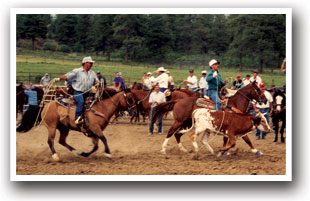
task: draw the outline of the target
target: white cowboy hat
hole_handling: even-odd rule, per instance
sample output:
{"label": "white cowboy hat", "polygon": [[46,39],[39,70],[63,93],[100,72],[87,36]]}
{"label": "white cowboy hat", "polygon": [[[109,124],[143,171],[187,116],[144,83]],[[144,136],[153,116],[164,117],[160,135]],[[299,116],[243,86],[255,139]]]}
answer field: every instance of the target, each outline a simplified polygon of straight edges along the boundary
{"label": "white cowboy hat", "polygon": [[200,73],[205,74],[207,74],[207,72],[208,71],[204,70]]}
{"label": "white cowboy hat", "polygon": [[214,64],[218,63],[219,65],[219,62],[217,60],[213,59],[209,62],[209,65],[210,67]]}
{"label": "white cowboy hat", "polygon": [[164,67],[160,67],[157,69],[157,72],[159,72],[163,71],[164,72],[168,70],[164,69]]}
{"label": "white cowboy hat", "polygon": [[148,71],[147,75],[151,75],[153,73],[149,72]]}
{"label": "white cowboy hat", "polygon": [[91,63],[95,63],[95,60],[94,62],[90,56],[88,57],[84,57],[82,61],[82,63],[87,63],[87,62]]}

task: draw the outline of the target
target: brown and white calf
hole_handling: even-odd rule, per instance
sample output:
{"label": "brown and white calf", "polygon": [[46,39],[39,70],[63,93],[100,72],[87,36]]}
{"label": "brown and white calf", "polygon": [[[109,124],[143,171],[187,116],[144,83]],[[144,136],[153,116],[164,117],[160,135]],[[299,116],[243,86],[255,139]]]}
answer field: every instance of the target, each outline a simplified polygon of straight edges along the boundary
{"label": "brown and white calf", "polygon": [[[203,108],[197,109],[193,112],[193,123],[192,127],[186,130],[183,130],[179,132],[182,133],[190,132],[195,127],[195,132],[191,133],[190,137],[194,147],[195,147],[196,159],[198,156],[198,151],[197,136],[201,133],[203,133],[202,142],[209,150],[213,155],[214,151],[208,142],[208,136],[211,132],[221,134],[229,138],[229,142],[224,146],[219,156],[228,153],[229,149],[235,146],[236,142],[236,136],[245,136],[247,133],[256,128],[263,130],[270,133],[270,127],[266,119],[263,114],[259,113],[256,115],[251,115],[241,114],[229,112],[210,110]],[[261,155],[262,153],[253,147],[251,147],[251,151],[257,154],[257,155]]]}

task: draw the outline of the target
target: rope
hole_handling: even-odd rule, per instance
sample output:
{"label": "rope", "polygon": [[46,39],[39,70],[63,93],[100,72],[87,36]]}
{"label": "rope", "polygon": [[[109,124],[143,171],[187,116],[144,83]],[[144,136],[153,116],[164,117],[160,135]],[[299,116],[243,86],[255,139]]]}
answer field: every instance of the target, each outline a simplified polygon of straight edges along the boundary
{"label": "rope", "polygon": [[[223,110],[222,113],[223,111],[223,116],[220,127],[219,128],[214,136],[209,140],[208,141],[208,142],[212,142],[213,139],[214,141],[214,139],[219,133],[222,127],[224,120],[225,116],[225,112]],[[226,135],[224,134],[223,134],[224,136]]]}

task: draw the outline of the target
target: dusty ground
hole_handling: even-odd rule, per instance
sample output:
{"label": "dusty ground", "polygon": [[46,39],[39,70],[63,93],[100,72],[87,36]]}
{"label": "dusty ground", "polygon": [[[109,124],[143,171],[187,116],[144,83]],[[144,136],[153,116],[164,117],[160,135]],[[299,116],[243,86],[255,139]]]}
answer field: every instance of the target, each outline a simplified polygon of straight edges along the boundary
{"label": "dusty ground", "polygon": [[[17,166],[16,175],[128,175],[198,175],[281,175],[286,174],[286,145],[281,143],[273,143],[274,134],[269,134],[265,140],[256,140],[253,132],[249,135],[256,148],[265,154],[262,156],[258,156],[250,152],[250,148],[241,138],[237,140],[236,148],[231,149],[231,156],[223,156],[219,158],[213,155],[200,143],[200,156],[199,160],[192,160],[193,153],[180,153],[174,137],[170,139],[167,150],[168,160],[160,153],[161,147],[172,120],[170,119],[164,121],[164,135],[159,135],[155,132],[153,136],[148,136],[148,125],[141,125],[129,124],[127,119],[123,119],[116,125],[109,125],[104,133],[107,138],[113,157],[112,161],[104,156],[104,146],[102,142],[99,143],[99,150],[87,158],[81,157],[77,158],[68,150],[58,143],[58,133],[55,142],[55,148],[61,158],[61,162],[54,162],[51,158],[51,153],[47,143],[47,130],[43,125],[34,129],[27,133],[16,133],[16,161]],[[72,131],[66,141],[71,145],[77,149],[83,151],[90,151],[92,147],[91,139],[78,132]],[[216,136],[210,143],[217,154],[222,145],[222,136]],[[182,137],[183,144],[189,151],[194,150],[187,135]]]}

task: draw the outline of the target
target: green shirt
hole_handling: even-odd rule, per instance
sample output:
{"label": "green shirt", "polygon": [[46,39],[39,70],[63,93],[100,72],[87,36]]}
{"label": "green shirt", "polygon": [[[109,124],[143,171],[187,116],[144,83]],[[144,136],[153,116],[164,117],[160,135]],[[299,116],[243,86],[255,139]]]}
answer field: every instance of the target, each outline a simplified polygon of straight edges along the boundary
{"label": "green shirt", "polygon": [[216,71],[213,69],[207,73],[206,81],[208,82],[208,89],[211,90],[216,90],[220,91],[221,88],[226,85],[226,82],[223,82],[221,76],[219,72],[217,70],[217,76],[215,77],[213,77],[213,73]]}

